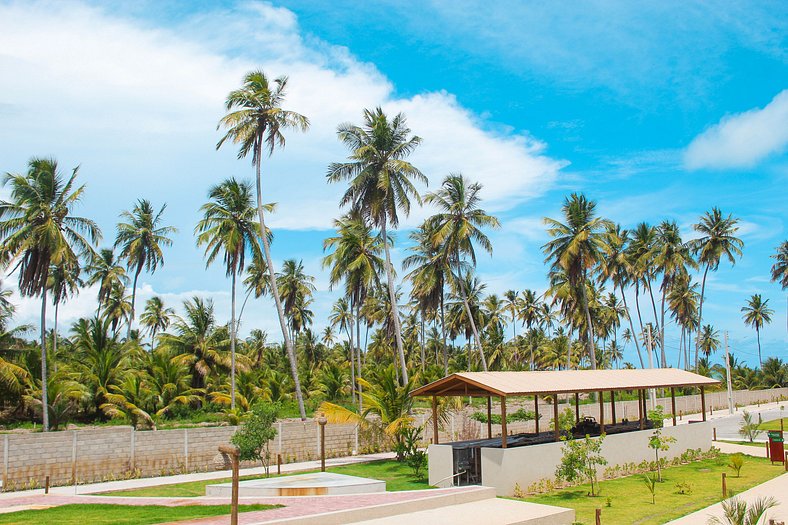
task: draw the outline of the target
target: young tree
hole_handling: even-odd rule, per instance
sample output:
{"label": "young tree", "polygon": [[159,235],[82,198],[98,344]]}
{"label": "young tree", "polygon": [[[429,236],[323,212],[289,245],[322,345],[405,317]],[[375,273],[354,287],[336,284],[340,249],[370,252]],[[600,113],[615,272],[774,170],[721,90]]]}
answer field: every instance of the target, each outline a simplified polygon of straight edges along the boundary
{"label": "young tree", "polygon": [[650,435],[648,446],[655,451],[655,461],[657,468],[657,480],[662,483],[661,469],[660,452],[667,452],[669,449],[671,444],[675,442],[676,438],[672,436],[662,435],[662,428],[657,428],[651,436]]}
{"label": "young tree", "polygon": [[587,434],[584,439],[579,440],[573,439],[567,439],[562,450],[563,455],[560,464],[556,470],[556,477],[571,483],[579,480],[588,482],[591,486],[591,496],[595,496],[598,491],[597,471],[599,467],[607,464],[607,460],[601,453],[604,435],[593,439]]}
{"label": "young tree", "polygon": [[281,131],[294,128],[305,132],[309,127],[309,119],[301,114],[281,108],[288,80],[284,75],[273,81],[273,87],[264,72],[257,70],[246,74],[242,87],[229,93],[225,105],[227,113],[219,122],[218,128],[224,127],[227,131],[217,144],[217,150],[228,140],[240,146],[238,158],[244,158],[251,153],[256,172],[257,211],[265,262],[268,273],[268,280],[276,308],[294,383],[297,402],[302,420],[306,420],[306,415],[293,342],[290,337],[285,316],[276,281],[275,270],[271,256],[269,238],[262,233],[267,231],[262,199],[261,170],[262,158],[265,152],[270,157],[276,147],[285,147],[285,138]]}
{"label": "young tree", "polygon": [[278,408],[276,404],[260,402],[253,406],[248,416],[243,422],[241,426],[231,437],[231,442],[239,448],[241,461],[249,460],[260,461],[265,470],[267,478],[269,474],[271,456],[269,444],[276,436],[277,431],[274,425],[277,419]]}
{"label": "young tree", "polygon": [[744,409],[742,416],[742,424],[740,425],[739,434],[748,439],[751,443],[763,432],[758,429],[759,425],[758,422],[754,421],[752,414],[745,410]]}

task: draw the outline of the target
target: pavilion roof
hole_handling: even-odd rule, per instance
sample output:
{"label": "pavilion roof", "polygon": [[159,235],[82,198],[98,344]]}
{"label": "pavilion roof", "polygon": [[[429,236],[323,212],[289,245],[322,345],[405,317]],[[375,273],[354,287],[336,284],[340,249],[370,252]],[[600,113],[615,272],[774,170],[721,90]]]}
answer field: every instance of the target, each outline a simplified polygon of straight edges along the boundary
{"label": "pavilion roof", "polygon": [[531,371],[471,372],[455,373],[414,390],[410,396],[518,396],[540,394],[582,393],[617,390],[615,391],[654,388],[718,385],[719,381],[684,370],[671,368],[653,369],[595,370]]}

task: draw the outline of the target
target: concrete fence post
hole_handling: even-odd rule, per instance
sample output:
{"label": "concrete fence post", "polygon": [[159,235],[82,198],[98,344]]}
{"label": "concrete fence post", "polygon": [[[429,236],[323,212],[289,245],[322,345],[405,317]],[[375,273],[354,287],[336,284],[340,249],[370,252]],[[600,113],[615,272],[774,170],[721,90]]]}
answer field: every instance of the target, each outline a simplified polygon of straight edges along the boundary
{"label": "concrete fence post", "polygon": [[283,439],[282,435],[283,431],[283,426],[281,421],[279,422],[278,423],[278,430],[277,434],[278,438],[278,447],[277,451],[280,455],[282,452],[282,445]]}
{"label": "concrete fence post", "polygon": [[78,436],[77,431],[73,429],[72,434],[72,484],[76,485],[77,475],[77,458]]}
{"label": "concrete fence post", "polygon": [[130,439],[130,449],[129,470],[132,471],[135,469],[135,459],[136,437],[136,432],[134,427],[132,426],[131,430]]}
{"label": "concrete fence post", "polygon": [[317,424],[315,428],[316,432],[316,454],[319,458],[321,454],[321,443],[320,430],[320,426],[318,425]]}
{"label": "concrete fence post", "polygon": [[4,443],[3,466],[3,483],[2,487],[7,489],[8,483],[9,456],[10,436],[6,433],[4,436]]}
{"label": "concrete fence post", "polygon": [[189,450],[188,433],[188,429],[184,429],[184,461],[185,471],[188,472],[189,470]]}

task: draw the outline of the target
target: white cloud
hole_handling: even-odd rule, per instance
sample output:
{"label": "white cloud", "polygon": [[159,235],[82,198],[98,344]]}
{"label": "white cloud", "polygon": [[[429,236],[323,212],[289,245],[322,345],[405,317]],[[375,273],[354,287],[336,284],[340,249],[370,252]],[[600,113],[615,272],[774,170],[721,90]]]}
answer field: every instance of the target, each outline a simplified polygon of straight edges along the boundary
{"label": "white cloud", "polygon": [[684,155],[685,166],[690,169],[723,169],[752,167],[770,155],[784,151],[788,142],[788,90],[782,90],[765,108],[755,108],[745,112],[725,117],[717,124],[704,131],[691,142]]}
{"label": "white cloud", "polygon": [[287,149],[264,163],[264,191],[280,206],[270,223],[276,229],[328,229],[338,213],[337,204],[343,185],[327,185],[324,177],[327,163],[344,159],[347,153],[336,139],[336,125],[344,121],[359,122],[362,108],[382,105],[388,112],[405,111],[414,130],[425,142],[412,160],[436,183],[448,172],[461,171],[484,184],[488,209],[505,209],[547,190],[564,164],[544,155],[545,145],[521,132],[501,134],[444,92],[426,93],[405,99],[394,96],[394,86],[373,65],[361,62],[343,48],[302,36],[293,12],[258,2],[229,9],[204,12],[178,22],[177,27],[163,28],[79,3],[16,3],[0,5],[0,67],[4,78],[0,99],[4,125],[0,133],[0,153],[6,169],[20,169],[32,154],[55,154],[66,166],[84,162],[82,174],[90,186],[85,208],[106,210],[106,221],[128,205],[129,195],[121,190],[123,180],[134,184],[134,195],[155,195],[170,201],[170,212],[183,218],[182,230],[189,231],[209,185],[226,176],[252,177],[250,163],[236,161],[232,145],[217,154],[213,148],[220,135],[215,129],[225,95],[238,85],[245,72],[258,66],[273,76],[289,74],[288,106],[310,117],[312,125],[308,134],[289,133]]}

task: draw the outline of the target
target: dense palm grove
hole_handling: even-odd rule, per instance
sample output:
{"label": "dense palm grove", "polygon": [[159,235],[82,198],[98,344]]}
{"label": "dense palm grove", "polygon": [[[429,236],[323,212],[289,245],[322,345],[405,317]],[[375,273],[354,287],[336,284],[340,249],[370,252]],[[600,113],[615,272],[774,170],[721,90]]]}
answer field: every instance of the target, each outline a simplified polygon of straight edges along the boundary
{"label": "dense palm grove", "polygon": [[[265,227],[265,215],[276,211],[260,194],[264,159],[285,145],[285,131],[308,131],[309,119],[283,107],[287,78],[269,80],[261,71],[248,73],[241,88],[229,93],[220,127],[226,131],[218,145],[237,144],[239,158],[250,157],[256,173],[255,183],[229,178],[210,188],[193,233],[208,265],[220,264],[226,271],[232,298],[230,319],[217,319],[211,299],[195,297],[181,305],[182,316],[156,296],[137,306],[138,277],[161,270],[175,229],[166,224],[166,208],[142,199],[120,214],[113,243],[105,245],[98,225],[74,211],[86,188],[79,184],[77,168],[65,176],[54,159],[32,158],[25,173],[5,175],[11,198],[0,204],[0,261],[7,276],[17,280],[20,295],[41,299],[40,327],[14,325],[13,297],[7,287],[0,288],[0,406],[4,422],[42,421],[44,429],[59,429],[70,421],[128,421],[143,429],[180,419],[238,421],[257,400],[280,402],[303,418],[324,400],[358,413],[376,413],[384,423],[393,422],[410,408],[409,389],[457,370],[527,370],[628,367],[680,367],[723,378],[727,372],[720,359],[721,334],[702,317],[708,276],[722,265],[735,265],[745,245],[736,235],[738,219],[715,208],[699,216],[692,241],[684,241],[675,220],[626,228],[598,216],[595,202],[578,193],[566,197],[560,217],[544,219],[550,239],[543,247],[549,282],[546,292],[509,290],[502,296],[488,293],[475,271],[477,257],[494,253],[487,232],[501,225],[482,208],[482,187],[459,173],[447,175],[436,189],[421,196],[416,186],[428,178],[407,159],[420,143],[401,114],[390,118],[379,108],[364,111],[362,125],[340,124],[337,137],[348,149],[348,158],[327,167],[327,182],[346,185],[340,205],[348,212],[335,220],[335,233],[324,241],[324,265],[339,296],[322,331],[315,331],[311,305],[316,286],[299,260],[286,259],[277,272],[271,256],[272,233]],[[730,357],[735,388],[775,387],[788,384],[788,365],[773,357],[761,360],[757,369]],[[264,296],[273,299],[282,332],[274,337],[254,328],[244,340],[237,336],[246,303]],[[402,268],[393,267],[391,250],[399,220],[423,202],[436,212],[410,233]],[[65,328],[57,326],[59,308],[88,287],[98,291],[95,315]],[[760,331],[774,316],[767,300],[753,294],[742,306],[742,321],[755,330],[760,357]],[[788,240],[777,249],[771,278],[788,288]],[[625,349],[634,349],[635,363],[622,362]],[[55,326],[45,324],[51,307]]]}

